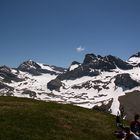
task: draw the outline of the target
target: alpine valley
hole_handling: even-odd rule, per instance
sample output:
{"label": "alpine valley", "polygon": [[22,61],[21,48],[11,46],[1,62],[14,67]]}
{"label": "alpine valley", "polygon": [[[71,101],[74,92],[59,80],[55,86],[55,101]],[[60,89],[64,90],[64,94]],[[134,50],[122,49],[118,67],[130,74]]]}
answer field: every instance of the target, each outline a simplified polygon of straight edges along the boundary
{"label": "alpine valley", "polygon": [[84,59],[82,63],[74,61],[68,69],[55,66],[52,66],[45,64],[38,63],[31,60],[26,61],[21,64],[16,68],[10,68],[6,66],[0,66],[0,96],[9,96],[24,97],[33,98],[38,100],[51,101],[55,101],[61,103],[68,104],[72,104],[83,107],[91,109],[93,108],[102,111],[108,112],[115,115],[123,109],[123,116],[128,119],[132,118],[135,113],[140,113],[140,53],[139,51],[138,53],[131,56],[128,61],[124,61],[117,57],[110,55],[106,56],[102,56],[93,54],[87,54]]}

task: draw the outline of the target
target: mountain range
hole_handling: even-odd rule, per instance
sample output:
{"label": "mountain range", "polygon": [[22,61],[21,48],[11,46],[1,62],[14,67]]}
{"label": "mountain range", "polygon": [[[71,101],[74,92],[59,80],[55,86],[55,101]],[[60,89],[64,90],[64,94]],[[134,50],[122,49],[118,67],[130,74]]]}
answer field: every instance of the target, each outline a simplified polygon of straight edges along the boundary
{"label": "mountain range", "polygon": [[123,117],[128,119],[132,118],[134,114],[140,112],[139,104],[140,96],[140,51],[130,57],[127,61],[125,61],[117,57],[111,55],[103,56],[92,54],[86,54],[84,59],[82,63],[77,62],[73,61],[69,67],[70,68],[63,68],[40,63],[29,60],[22,63],[16,68],[11,68],[7,66],[0,66],[0,96],[12,96],[33,98],[38,100],[53,101],[66,104],[72,104],[83,107],[92,109],[92,108],[103,111],[108,112],[115,115],[123,110]]}

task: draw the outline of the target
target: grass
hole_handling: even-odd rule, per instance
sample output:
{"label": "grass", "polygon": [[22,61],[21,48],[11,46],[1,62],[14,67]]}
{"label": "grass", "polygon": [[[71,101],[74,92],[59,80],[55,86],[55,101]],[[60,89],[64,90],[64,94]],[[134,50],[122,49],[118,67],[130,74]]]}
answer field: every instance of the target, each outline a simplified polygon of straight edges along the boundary
{"label": "grass", "polygon": [[113,133],[116,129],[115,124],[115,120],[114,116],[96,111],[86,109],[71,105],[65,105],[59,104],[52,102],[48,102],[38,101],[30,99],[11,97],[0,97],[0,140],[99,140],[103,139],[108,140],[116,140],[116,139]]}

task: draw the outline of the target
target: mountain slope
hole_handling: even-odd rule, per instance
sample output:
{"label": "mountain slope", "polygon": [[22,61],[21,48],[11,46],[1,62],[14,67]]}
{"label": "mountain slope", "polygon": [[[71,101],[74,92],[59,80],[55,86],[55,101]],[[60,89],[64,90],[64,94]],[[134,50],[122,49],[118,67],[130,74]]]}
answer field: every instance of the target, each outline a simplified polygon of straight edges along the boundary
{"label": "mountain slope", "polygon": [[140,52],[139,52],[135,54],[130,57],[128,61],[129,62],[133,64],[137,64],[136,65],[140,64]]}
{"label": "mountain slope", "polygon": [[[48,88],[54,93],[60,93],[64,95],[62,99],[67,102],[73,104],[84,107],[88,108],[92,108],[95,106],[99,106],[97,107],[104,106],[102,105],[108,106],[108,112],[112,113],[113,114],[117,114],[118,111],[120,111],[120,101],[117,99],[121,96],[126,96],[129,91],[131,92],[136,90],[140,91],[140,67],[137,65],[131,64],[133,63],[126,62],[116,57],[110,55],[105,57],[99,56],[94,55],[96,54],[87,54],[82,64],[78,67],[75,69],[71,71],[67,71],[67,72],[58,76],[54,80],[49,82],[48,84]],[[132,55],[131,59],[135,57],[140,57],[137,55]],[[126,117],[129,118],[129,116],[130,112],[126,113]],[[59,87],[58,85],[57,83],[59,83]],[[111,100],[111,105],[110,103]]]}
{"label": "mountain slope", "polygon": [[114,117],[111,115],[92,110],[90,110],[70,105],[64,105],[51,102],[46,103],[46,102],[39,101],[28,99],[23,98],[7,97],[0,97],[0,131],[1,129],[0,138],[2,140],[63,140],[86,140],[84,139],[92,140],[100,140],[103,138],[107,140],[117,140],[113,134],[116,129],[114,125]]}
{"label": "mountain slope", "polygon": [[[101,110],[105,110],[110,113],[116,115],[120,110],[121,103],[119,99],[120,97],[124,96],[124,99],[128,94],[126,93],[132,93],[135,91],[140,91],[140,64],[138,60],[140,59],[140,52],[131,56],[128,61],[124,61],[117,57],[110,55],[106,56],[102,56],[93,54],[87,54],[84,59],[82,63],[77,62],[73,61],[69,68],[67,69],[62,68],[45,64],[38,63],[31,60],[26,61],[22,63],[19,67],[14,69],[4,66],[0,67],[0,95],[3,96],[9,95],[12,96],[33,98],[39,100],[52,101],[56,101],[61,103],[65,103],[72,104],[83,107],[92,109],[93,108],[101,108]],[[127,106],[124,110],[127,110],[124,117],[131,119],[133,111],[127,109]],[[140,94],[137,95],[140,96]]]}

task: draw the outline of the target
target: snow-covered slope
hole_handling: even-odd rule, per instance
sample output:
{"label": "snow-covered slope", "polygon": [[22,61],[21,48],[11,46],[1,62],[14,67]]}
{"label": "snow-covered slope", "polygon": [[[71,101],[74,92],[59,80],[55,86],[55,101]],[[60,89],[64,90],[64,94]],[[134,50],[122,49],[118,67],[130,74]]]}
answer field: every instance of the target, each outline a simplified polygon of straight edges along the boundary
{"label": "snow-covered slope", "polygon": [[140,63],[140,58],[134,57],[133,57],[129,59],[129,62],[134,63]]}
{"label": "snow-covered slope", "polygon": [[[67,80],[61,81],[65,84],[66,88],[67,89],[61,89],[60,92],[68,96],[67,101],[71,103],[75,104],[88,108],[92,108],[96,105],[102,105],[103,101],[106,105],[108,102],[108,101],[113,100],[111,107],[109,109],[113,114],[117,114],[117,113],[119,110],[119,102],[118,100],[119,96],[126,95],[124,94],[128,91],[130,91],[130,89],[126,89],[125,91],[122,87],[117,87],[114,82],[115,81],[115,77],[116,75],[126,73],[126,71],[122,71],[122,70],[117,69],[111,72],[101,72],[99,76],[93,77],[84,76],[84,77],[74,80]],[[140,73],[137,72],[140,71],[140,68],[139,68],[132,70],[128,70],[128,72],[132,78],[138,81],[139,81]],[[139,86],[132,89],[131,90],[139,90],[140,88]],[[137,71],[136,72],[136,73],[133,72]]]}
{"label": "snow-covered slope", "polygon": [[71,71],[77,68],[81,65],[79,62],[73,61],[68,70]]}
{"label": "snow-covered slope", "polygon": [[63,103],[68,103],[76,105],[87,108],[96,108],[104,110],[102,111],[107,111],[113,114],[117,114],[120,109],[120,97],[127,96],[127,92],[132,93],[140,90],[140,66],[133,63],[139,63],[139,61],[134,62],[135,58],[140,59],[139,53],[134,55],[126,62],[116,57],[110,55],[105,57],[99,56],[92,54],[87,54],[82,64],[75,61],[71,64],[68,70],[58,67],[39,63],[29,60],[24,62],[16,69],[12,69],[5,66],[0,67],[0,95],[9,96],[25,97],[48,101],[55,101]]}
{"label": "snow-covered slope", "polygon": [[140,52],[139,52],[135,54],[130,57],[128,61],[129,63],[140,64]]}

